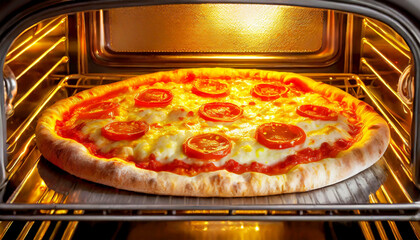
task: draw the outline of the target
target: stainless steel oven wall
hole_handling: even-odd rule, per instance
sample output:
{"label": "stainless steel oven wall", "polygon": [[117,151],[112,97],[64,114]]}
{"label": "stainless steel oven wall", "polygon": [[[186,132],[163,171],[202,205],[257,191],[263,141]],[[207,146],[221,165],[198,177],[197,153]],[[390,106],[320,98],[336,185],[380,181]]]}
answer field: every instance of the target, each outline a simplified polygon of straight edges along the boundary
{"label": "stainless steel oven wall", "polygon": [[330,10],[284,6],[240,4],[181,4],[178,5],[149,6],[111,9],[79,14],[78,19],[80,24],[79,31],[80,40],[84,42],[80,47],[82,73],[93,73],[114,72],[133,73],[151,69],[160,70],[190,67],[222,67],[255,68],[302,72],[344,72],[344,48],[346,21],[346,14]]}
{"label": "stainless steel oven wall", "polygon": [[[278,196],[274,198],[222,199],[199,200],[195,198],[179,198],[147,196],[133,193],[126,193],[113,189],[107,189],[76,179],[46,163],[34,145],[33,129],[37,114],[44,107],[75,92],[100,84],[121,80],[129,76],[120,73],[139,73],[179,67],[172,65],[158,66],[164,62],[158,62],[154,65],[125,67],[108,65],[94,59],[101,56],[88,48],[93,44],[89,35],[94,32],[91,23],[98,12],[83,12],[68,17],[56,17],[58,13],[69,10],[55,9],[54,18],[44,21],[23,33],[5,55],[7,62],[45,33],[49,32],[35,44],[25,50],[17,59],[8,63],[19,78],[19,87],[28,91],[20,91],[15,103],[16,113],[7,120],[10,128],[7,135],[9,156],[8,169],[10,178],[7,197],[8,203],[39,203],[52,204],[51,209],[63,203],[88,203],[86,210],[73,209],[66,205],[60,210],[50,209],[32,210],[28,212],[13,212],[14,204],[0,206],[11,217],[26,217],[46,215],[55,221],[61,216],[75,219],[79,217],[120,217],[124,219],[136,217],[143,220],[155,217],[173,219],[203,219],[207,218],[224,219],[246,218],[251,219],[284,219],[289,216],[295,220],[306,218],[346,217],[355,219],[379,217],[382,210],[389,206],[400,206],[399,203],[407,203],[407,208],[399,209],[397,215],[412,219],[419,215],[406,210],[415,208],[420,194],[411,182],[414,178],[407,166],[411,160],[409,148],[404,148],[407,134],[403,131],[410,131],[410,125],[416,125],[406,118],[404,105],[390,89],[394,90],[402,98],[407,97],[406,105],[410,107],[409,90],[399,91],[395,83],[400,78],[407,76],[405,67],[416,62],[413,55],[411,62],[401,55],[394,45],[398,46],[399,42],[382,40],[379,34],[370,31],[362,18],[348,14],[336,13],[342,16],[341,29],[354,27],[353,31],[343,31],[341,35],[342,53],[331,69],[323,68],[328,73],[318,74],[311,73],[307,75],[321,81],[325,81],[340,87],[384,110],[384,114],[389,116],[395,142],[378,165],[348,182],[341,183],[338,188],[330,188],[306,194]],[[31,233],[40,237],[48,230],[61,228],[57,222],[42,221],[37,223],[31,222],[23,222],[19,235],[24,236]],[[338,203],[350,210],[327,211],[320,209],[321,215],[309,209],[302,210],[305,205],[317,207],[330,203]],[[116,211],[94,211],[111,206],[123,207],[120,200],[126,203],[135,203],[137,207],[147,209]],[[397,237],[400,233],[394,221],[378,221],[373,224],[381,231],[388,228]],[[64,225],[65,236],[71,235],[78,223],[72,222]],[[302,66],[293,69],[303,72],[308,71],[316,72],[323,67],[318,65],[314,67]],[[378,33],[385,31],[386,35],[397,37],[391,30],[375,21],[370,21],[379,26]],[[253,204],[269,206],[271,210],[263,209],[256,213],[246,207]],[[384,206],[370,205],[364,209],[358,209],[358,203],[398,203]],[[0,225],[1,230],[7,230],[19,223],[3,221]],[[367,237],[372,231],[370,225],[365,222],[359,222]],[[156,202],[167,208],[147,211],[148,206],[156,206]],[[362,13],[364,8],[372,9],[373,6],[354,3]],[[337,7],[344,10],[344,6],[326,1],[328,7]],[[293,204],[293,211],[280,208],[285,204]],[[414,222],[409,224],[418,234],[419,230],[418,223]],[[410,40],[412,32],[406,30],[402,35]],[[388,87],[381,82],[381,78],[393,84]],[[239,206],[246,210],[227,209],[226,204],[233,208]],[[76,43],[79,52],[75,54],[71,47]],[[392,103],[384,103],[389,95],[393,99]],[[357,7],[350,5],[348,9],[356,12]],[[76,37],[67,35],[67,32],[76,33]],[[185,66],[202,66],[202,63]],[[271,66],[267,69],[275,69],[280,66]],[[72,10],[86,9],[78,6]],[[46,30],[57,25],[53,31]],[[371,63],[372,69],[364,63]],[[371,209],[380,209],[376,213]],[[404,82],[403,86],[411,86]],[[25,86],[26,81],[31,84]],[[211,206],[211,210],[205,208]],[[193,210],[197,208],[205,210]]]}
{"label": "stainless steel oven wall", "polygon": [[381,22],[366,18],[363,18],[362,23],[361,49],[360,64],[360,73],[371,75],[374,80],[369,84],[369,88],[377,101],[381,102],[383,109],[386,110],[386,116],[393,130],[393,138],[395,142],[409,158],[411,151],[411,142],[410,135],[413,113],[413,94],[414,90],[413,67],[413,58],[409,48],[403,39],[390,28]]}
{"label": "stainless steel oven wall", "polygon": [[18,185],[27,172],[28,164],[35,164],[24,162],[23,156],[27,155],[35,147],[34,130],[39,112],[47,106],[61,98],[66,97],[66,93],[60,91],[55,98],[48,99],[52,92],[56,91],[58,81],[62,75],[68,75],[68,55],[67,16],[59,16],[54,18],[45,20],[29,28],[25,31],[21,33],[11,46],[6,56],[6,63],[10,68],[16,77],[18,88],[17,95],[12,103],[13,113],[7,117],[7,148],[8,158],[6,169],[9,181],[9,190],[13,186]]}

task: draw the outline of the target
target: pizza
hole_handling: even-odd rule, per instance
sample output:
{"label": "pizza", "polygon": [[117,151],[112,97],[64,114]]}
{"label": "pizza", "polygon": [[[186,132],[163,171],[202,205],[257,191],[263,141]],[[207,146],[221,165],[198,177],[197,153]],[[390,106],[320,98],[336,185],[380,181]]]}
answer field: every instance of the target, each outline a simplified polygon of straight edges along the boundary
{"label": "pizza", "polygon": [[188,196],[208,196],[231,197],[271,195],[292,192],[308,191],[336,183],[352,176],[374,164],[384,153],[389,143],[389,129],[386,122],[371,106],[332,86],[292,73],[256,70],[244,70],[217,68],[186,69],[142,75],[107,85],[98,86],[57,102],[42,113],[36,128],[36,139],[38,148],[46,159],[71,174],[84,179],[117,188],[153,194]]}

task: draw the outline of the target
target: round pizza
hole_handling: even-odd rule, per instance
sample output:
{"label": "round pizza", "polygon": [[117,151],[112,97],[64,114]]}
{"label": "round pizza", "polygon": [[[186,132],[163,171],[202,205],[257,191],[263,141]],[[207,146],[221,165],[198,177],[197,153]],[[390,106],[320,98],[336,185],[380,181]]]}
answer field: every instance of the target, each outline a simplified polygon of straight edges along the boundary
{"label": "round pizza", "polygon": [[107,85],[98,86],[58,102],[43,112],[36,129],[36,139],[38,147],[45,158],[69,173],[84,179],[118,188],[146,193],[187,196],[215,196],[226,197],[255,196],[306,191],[336,183],[352,176],[374,164],[383,154],[389,143],[389,129],[386,122],[372,107],[337,88],[296,74],[270,71],[209,68],[205,69],[189,69],[143,75]]}

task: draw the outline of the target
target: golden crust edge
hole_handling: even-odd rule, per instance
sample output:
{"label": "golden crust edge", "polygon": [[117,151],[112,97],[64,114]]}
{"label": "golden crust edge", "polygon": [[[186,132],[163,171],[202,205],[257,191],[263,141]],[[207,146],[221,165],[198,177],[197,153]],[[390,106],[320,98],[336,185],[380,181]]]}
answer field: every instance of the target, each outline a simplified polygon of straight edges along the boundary
{"label": "golden crust edge", "polygon": [[[101,86],[60,101],[45,111],[39,120],[36,129],[36,139],[39,149],[49,161],[71,174],[87,180],[127,190],[156,194],[206,197],[210,196],[229,197],[272,195],[281,193],[306,191],[327,186],[346,179],[369,167],[377,161],[386,150],[389,140],[389,130],[386,123],[377,113],[370,111],[365,111],[368,105],[344,92],[333,87],[296,74],[255,70],[211,69],[190,69],[144,75],[128,79],[114,84]],[[356,108],[362,119],[367,121],[361,140],[347,150],[340,153],[338,157],[326,159],[312,163],[298,165],[286,174],[271,176],[259,173],[246,173],[238,175],[224,170],[199,174],[193,177],[184,176],[166,172],[156,172],[135,167],[134,163],[116,159],[102,159],[90,154],[85,147],[75,141],[62,138],[55,133],[55,122],[73,105],[105,93],[131,84],[147,84],[154,81],[160,81],[165,76],[169,75],[175,82],[181,81],[190,73],[200,76],[210,73],[209,77],[230,76],[246,78],[255,76],[272,80],[285,81],[291,78],[295,77],[306,83],[309,87],[317,92],[339,98],[347,98],[346,101],[356,104]]]}

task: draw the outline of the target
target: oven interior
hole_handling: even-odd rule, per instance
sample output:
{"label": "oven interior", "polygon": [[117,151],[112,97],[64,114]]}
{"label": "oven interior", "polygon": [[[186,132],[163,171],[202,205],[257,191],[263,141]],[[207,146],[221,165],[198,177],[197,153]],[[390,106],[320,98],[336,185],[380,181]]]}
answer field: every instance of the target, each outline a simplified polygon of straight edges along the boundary
{"label": "oven interior", "polygon": [[[334,239],[348,227],[359,229],[357,234],[368,239],[383,238],[406,238],[419,237],[418,210],[419,191],[416,187],[411,154],[411,128],[413,116],[414,77],[413,56],[403,38],[389,26],[375,19],[351,13],[325,9],[270,5],[232,4],[178,4],[121,8],[80,12],[59,16],[41,21],[21,33],[10,47],[6,57],[4,78],[17,80],[17,92],[14,97],[13,80],[6,90],[7,116],[7,185],[3,188],[2,221],[0,225],[0,236],[22,239],[28,237],[40,239],[46,236],[68,239],[80,235],[80,231],[106,226],[116,232],[112,238],[119,238],[124,231],[126,237],[152,234],[144,229],[170,229],[180,236],[200,237],[208,229],[215,237],[248,236],[264,233],[268,236],[296,238],[305,237],[305,233],[290,235],[288,229],[298,229],[305,226],[319,230],[319,238]],[[199,198],[160,196],[128,192],[88,182],[70,175],[46,161],[36,147],[34,131],[39,114],[54,102],[95,86],[122,80],[139,74],[183,68],[195,68],[199,67],[253,68],[296,72],[337,87],[372,105],[387,121],[391,130],[391,142],[384,156],[372,167],[349,179],[334,185],[310,192],[263,197],[241,198]],[[134,223],[118,223],[112,224],[85,222],[98,220],[117,221],[141,221]],[[143,221],[176,221],[151,224]],[[309,223],[301,223],[293,221],[316,221]],[[337,225],[337,221],[349,223]]]}

